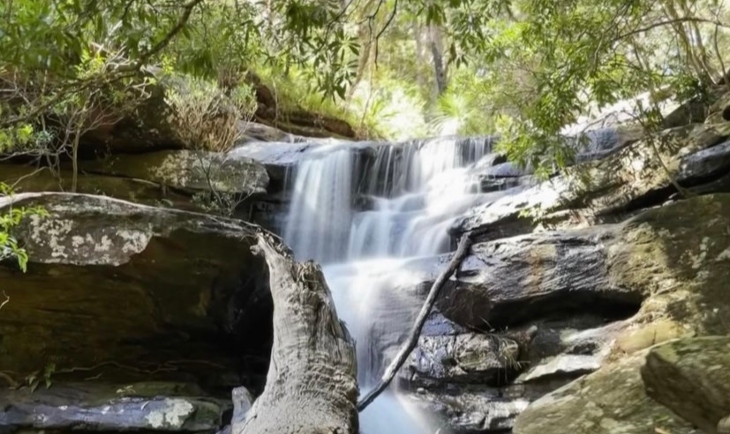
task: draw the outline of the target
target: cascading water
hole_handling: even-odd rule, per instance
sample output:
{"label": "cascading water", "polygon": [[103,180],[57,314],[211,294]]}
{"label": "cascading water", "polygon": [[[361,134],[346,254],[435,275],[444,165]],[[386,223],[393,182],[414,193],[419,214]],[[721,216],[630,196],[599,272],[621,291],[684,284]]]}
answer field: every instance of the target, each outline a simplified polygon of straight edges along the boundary
{"label": "cascading water", "polygon": [[[363,146],[342,144],[315,147],[295,167],[288,177],[292,183],[292,200],[284,236],[299,260],[313,259],[321,263],[340,315],[357,341],[359,379],[362,394],[375,385],[382,371],[409,330],[422,301],[412,289],[418,278],[402,271],[401,265],[410,258],[449,252],[450,242],[447,229],[455,217],[485,198],[468,167],[492,151],[491,138],[455,139],[443,138],[397,144],[376,144],[374,158],[371,152],[369,164],[364,164]],[[361,416],[361,429],[364,434],[422,434],[428,432],[428,421],[395,392],[380,395]],[[354,210],[354,203],[366,203],[365,210]]]}
{"label": "cascading water", "polygon": [[310,158],[300,164],[296,169],[291,207],[289,213],[290,217],[284,233],[285,238],[296,255],[308,259],[314,259],[323,264],[334,262],[343,257],[346,247],[342,241],[347,238],[350,229],[351,215],[353,163],[355,159],[351,150],[341,146],[323,146],[315,149]]}

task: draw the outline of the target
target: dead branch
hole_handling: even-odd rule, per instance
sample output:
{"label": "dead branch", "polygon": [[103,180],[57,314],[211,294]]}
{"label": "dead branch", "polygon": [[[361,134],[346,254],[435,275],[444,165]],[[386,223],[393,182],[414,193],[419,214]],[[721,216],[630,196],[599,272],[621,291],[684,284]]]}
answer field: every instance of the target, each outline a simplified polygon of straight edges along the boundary
{"label": "dead branch", "polygon": [[388,367],[377,386],[373,388],[369,393],[358,402],[358,411],[361,412],[381,393],[386,389],[416,345],[420,336],[422,328],[436,301],[444,285],[460,266],[462,262],[469,252],[473,242],[470,233],[463,234],[457,249],[448,265],[437,278],[432,285],[427,298],[417,318],[413,328],[407,340],[403,345],[394,359]]}

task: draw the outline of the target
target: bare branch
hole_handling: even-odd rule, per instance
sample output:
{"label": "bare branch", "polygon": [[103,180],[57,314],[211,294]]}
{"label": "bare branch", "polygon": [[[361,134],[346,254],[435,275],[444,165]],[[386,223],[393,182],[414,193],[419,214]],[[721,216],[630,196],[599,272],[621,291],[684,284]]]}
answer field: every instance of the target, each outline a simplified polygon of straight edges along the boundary
{"label": "bare branch", "polygon": [[157,54],[170,44],[170,43],[183,29],[186,26],[194,8],[199,4],[200,4],[205,0],[191,0],[191,1],[183,5],[183,13],[176,24],[164,38],[160,40],[157,44],[148,51],[142,54],[136,63],[137,69],[142,67],[147,60]]}
{"label": "bare branch", "polygon": [[10,301],[10,297],[7,295],[5,291],[2,292],[4,293],[2,293],[5,298],[6,299],[1,302],[0,303],[0,309],[1,309]]}
{"label": "bare branch", "polygon": [[435,303],[444,285],[460,266],[462,262],[469,252],[472,244],[471,233],[466,233],[462,237],[456,251],[453,256],[446,269],[437,277],[432,286],[407,340],[403,345],[394,359],[386,370],[380,382],[364,397],[358,403],[358,411],[361,412],[381,393],[386,389],[398,371],[417,344],[423,326]]}
{"label": "bare branch", "polygon": [[650,31],[660,27],[674,25],[689,22],[711,24],[720,27],[730,29],[730,25],[725,24],[721,21],[696,17],[680,17],[678,18],[656,22],[641,28],[635,29],[627,33],[621,34],[614,38],[613,42],[628,38],[630,36]]}

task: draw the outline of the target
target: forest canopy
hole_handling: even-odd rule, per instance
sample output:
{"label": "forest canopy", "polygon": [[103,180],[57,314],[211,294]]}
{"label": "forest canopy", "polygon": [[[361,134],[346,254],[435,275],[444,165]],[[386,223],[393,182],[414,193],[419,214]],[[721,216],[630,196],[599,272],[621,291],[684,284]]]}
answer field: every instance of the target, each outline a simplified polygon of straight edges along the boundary
{"label": "forest canopy", "polygon": [[[64,148],[73,147],[74,139],[110,106],[128,109],[145,96],[145,86],[154,80],[149,71],[162,71],[210,82],[226,93],[251,94],[250,78],[252,73],[275,91],[280,104],[347,118],[362,136],[397,139],[429,135],[501,133],[505,151],[513,160],[537,165],[562,164],[569,156],[558,139],[561,129],[593,110],[648,91],[654,103],[671,96],[680,100],[700,96],[726,75],[724,55],[730,41],[727,8],[722,1],[654,0],[448,0],[179,0],[6,0],[0,6],[0,150],[19,147],[31,151],[60,140]],[[66,119],[62,131],[49,127],[48,118]]]}

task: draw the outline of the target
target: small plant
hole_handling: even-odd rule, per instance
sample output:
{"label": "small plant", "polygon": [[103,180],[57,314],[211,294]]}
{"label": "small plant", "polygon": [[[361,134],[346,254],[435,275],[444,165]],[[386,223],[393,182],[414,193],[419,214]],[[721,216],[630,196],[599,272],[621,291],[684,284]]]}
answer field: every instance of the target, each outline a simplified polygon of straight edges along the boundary
{"label": "small plant", "polygon": [[[15,259],[20,269],[25,272],[27,268],[28,257],[28,253],[20,244],[17,238],[14,237],[12,233],[14,228],[19,225],[22,219],[31,215],[46,216],[47,212],[43,208],[37,207],[27,207],[15,208],[11,206],[9,210],[0,214],[0,261],[11,259]],[[7,185],[0,183],[0,199],[11,195],[12,191]]]}
{"label": "small plant", "polygon": [[50,363],[44,367],[43,372],[37,371],[33,372],[25,378],[25,381],[30,388],[32,393],[36,390],[42,381],[46,388],[47,389],[51,388],[52,382],[51,376],[55,373],[56,369],[56,365],[54,363]]}

